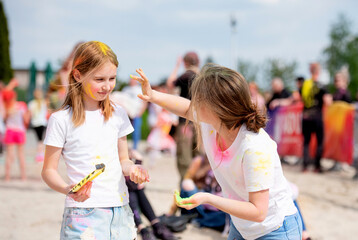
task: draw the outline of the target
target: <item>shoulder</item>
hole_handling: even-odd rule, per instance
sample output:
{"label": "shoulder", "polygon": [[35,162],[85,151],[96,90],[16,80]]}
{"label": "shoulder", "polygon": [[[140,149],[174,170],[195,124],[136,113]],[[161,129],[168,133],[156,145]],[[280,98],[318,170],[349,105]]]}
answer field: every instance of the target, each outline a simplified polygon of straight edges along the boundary
{"label": "shoulder", "polygon": [[71,113],[70,109],[61,109],[63,110],[59,110],[51,114],[50,119],[54,120],[55,121],[65,121],[69,119],[70,119]]}
{"label": "shoulder", "polygon": [[121,106],[118,104],[116,104],[112,103],[112,105],[114,109],[113,114],[116,116],[120,116],[127,115],[127,113],[125,109]]}
{"label": "shoulder", "polygon": [[269,152],[276,148],[276,144],[262,127],[258,133],[253,132],[246,129],[246,126],[241,126],[244,127],[242,135],[242,141],[241,141],[244,148],[244,149],[256,151],[260,151]]}

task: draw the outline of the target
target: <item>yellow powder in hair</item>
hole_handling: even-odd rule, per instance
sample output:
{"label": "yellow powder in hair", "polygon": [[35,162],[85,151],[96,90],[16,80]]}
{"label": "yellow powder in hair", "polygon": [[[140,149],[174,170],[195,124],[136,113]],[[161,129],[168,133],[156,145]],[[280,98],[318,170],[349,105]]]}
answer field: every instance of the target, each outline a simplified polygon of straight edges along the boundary
{"label": "yellow powder in hair", "polygon": [[98,45],[99,46],[101,51],[102,51],[106,56],[109,49],[108,46],[101,42],[97,41],[95,41]]}

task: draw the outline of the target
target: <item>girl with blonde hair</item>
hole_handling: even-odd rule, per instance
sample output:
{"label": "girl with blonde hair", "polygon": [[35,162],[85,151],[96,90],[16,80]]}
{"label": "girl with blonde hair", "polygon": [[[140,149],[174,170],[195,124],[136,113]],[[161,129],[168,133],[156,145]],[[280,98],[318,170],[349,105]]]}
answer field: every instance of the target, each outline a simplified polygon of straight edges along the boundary
{"label": "girl with blonde hair", "polygon": [[[149,180],[148,172],[139,165],[135,165],[128,157],[127,135],[134,131],[124,108],[115,105],[110,101],[109,96],[115,86],[118,63],[115,53],[103,42],[92,41],[81,44],[75,51],[72,67],[69,76],[69,86],[66,98],[60,110],[52,114],[49,120],[45,141],[46,148],[42,176],[43,180],[54,190],[66,195],[65,206],[61,231],[61,239],[85,239],[90,236],[94,239],[136,239],[136,232],[132,212],[129,206],[128,190],[126,185],[124,176],[130,176],[130,179],[136,183],[141,183]],[[105,164],[105,171],[91,182],[86,183],[77,193],[70,193],[71,189],[87,175],[95,169],[97,164]],[[69,183],[65,182],[58,172],[58,165],[61,154],[65,162]]]}

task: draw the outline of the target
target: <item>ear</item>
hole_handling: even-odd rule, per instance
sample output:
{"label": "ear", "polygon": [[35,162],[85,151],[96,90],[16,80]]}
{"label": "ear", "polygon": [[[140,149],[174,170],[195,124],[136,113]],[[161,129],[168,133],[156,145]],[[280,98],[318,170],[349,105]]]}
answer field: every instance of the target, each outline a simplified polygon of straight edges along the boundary
{"label": "ear", "polygon": [[72,74],[73,74],[74,79],[78,82],[81,82],[81,76],[80,72],[76,69],[74,69]]}

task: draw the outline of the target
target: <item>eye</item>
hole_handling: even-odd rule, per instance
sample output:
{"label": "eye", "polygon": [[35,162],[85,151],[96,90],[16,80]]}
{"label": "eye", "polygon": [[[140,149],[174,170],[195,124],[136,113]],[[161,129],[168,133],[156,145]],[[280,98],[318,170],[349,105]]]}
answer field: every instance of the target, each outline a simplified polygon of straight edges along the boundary
{"label": "eye", "polygon": [[101,81],[105,80],[102,78],[96,78],[95,80],[100,82]]}
{"label": "eye", "polygon": [[112,81],[117,80],[115,79],[117,78],[113,77],[109,79],[111,80],[109,81]]}

